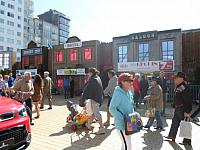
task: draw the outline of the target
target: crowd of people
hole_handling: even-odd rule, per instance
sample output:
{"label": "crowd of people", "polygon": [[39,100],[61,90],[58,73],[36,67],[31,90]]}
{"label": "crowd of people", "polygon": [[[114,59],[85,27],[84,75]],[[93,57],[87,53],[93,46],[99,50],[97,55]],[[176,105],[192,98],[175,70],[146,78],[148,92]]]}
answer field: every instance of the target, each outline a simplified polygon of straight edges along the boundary
{"label": "crowd of people", "polygon": [[13,98],[21,101],[25,103],[30,120],[31,125],[34,125],[32,115],[32,103],[34,104],[37,116],[33,117],[37,120],[40,116],[40,109],[44,109],[44,102],[47,97],[49,104],[49,108],[47,109],[52,109],[52,97],[51,93],[52,85],[52,81],[50,77],[49,76],[49,72],[47,71],[45,72],[44,73],[44,79],[42,79],[42,78],[39,74],[35,75],[34,79],[33,80],[30,72],[25,72],[24,75],[19,74],[21,73],[16,74],[16,78],[14,80],[12,73],[11,74],[2,76],[0,73],[0,90],[1,96],[5,96]]}
{"label": "crowd of people", "polygon": [[[124,116],[129,114],[135,111],[139,106],[140,108],[140,103],[144,103],[144,105],[154,108],[154,116],[148,116],[149,118],[147,122],[143,127],[148,129],[148,131],[153,124],[155,118],[157,122],[157,126],[153,129],[160,130],[164,130],[163,123],[161,117],[165,117],[165,111],[167,87],[167,80],[165,77],[164,72],[160,72],[159,76],[151,78],[150,85],[144,75],[140,76],[134,73],[123,73],[118,76],[116,74],[113,70],[108,71],[108,75],[109,81],[107,87],[103,90],[101,79],[98,75],[99,73],[96,68],[90,68],[89,73],[88,82],[86,82],[83,91],[83,95],[82,100],[85,99],[85,104],[86,110],[90,117],[89,122],[87,125],[88,129],[91,129],[91,124],[96,117],[100,126],[99,130],[96,134],[101,134],[105,133],[104,126],[110,126],[110,116],[114,116],[114,124],[117,131],[122,142],[122,149],[132,149],[133,145],[131,143],[131,135],[126,135],[125,132]],[[176,136],[180,123],[184,118],[189,117],[192,110],[192,99],[190,95],[190,91],[188,86],[186,83],[186,78],[184,72],[178,72],[174,78],[175,87],[174,94],[174,98],[175,112],[172,120],[172,124],[170,130],[169,135],[165,136],[166,140],[175,141]],[[102,123],[102,119],[100,111],[104,96],[108,96],[107,111],[107,118],[106,122]],[[184,139],[182,144],[191,145],[191,139]]]}
{"label": "crowd of people", "polygon": [[[124,116],[133,112],[143,103],[150,108],[154,108],[154,115],[150,116],[144,128],[148,129],[148,131],[153,124],[155,118],[157,122],[156,130],[162,130],[164,129],[161,117],[165,117],[165,108],[167,88],[167,81],[165,77],[164,72],[160,72],[159,77],[151,77],[150,85],[145,76],[133,73],[123,73],[117,76],[114,70],[109,70],[107,74],[109,79],[107,87],[103,89],[101,78],[99,76],[99,71],[95,68],[89,68],[87,76],[87,80],[84,86],[81,99],[84,104],[83,106],[86,110],[89,116],[89,120],[87,123],[87,128],[91,131],[93,120],[96,119],[100,127],[96,134],[104,134],[105,130],[104,126],[111,126],[110,117],[114,116],[114,124],[117,131],[122,142],[122,149],[132,149],[131,139],[131,135],[126,135],[125,132]],[[32,117],[32,103],[34,104],[37,115],[35,117],[37,120],[40,116],[40,109],[44,109],[44,103],[45,99],[48,99],[49,109],[52,109],[52,96],[51,92],[52,86],[52,81],[47,70],[44,74],[44,80],[39,74],[35,75],[33,82],[32,80],[30,72],[25,72],[23,76],[20,74],[16,74],[16,79],[12,78],[12,73],[2,76],[0,73],[0,92],[2,96],[9,96],[16,99],[23,99],[29,109],[28,114],[30,118],[31,125],[34,125]],[[181,121],[182,120],[189,117],[192,110],[192,100],[190,94],[190,90],[187,84],[186,77],[183,72],[178,72],[174,78],[175,87],[174,94],[174,104],[175,110],[169,134],[169,135],[164,138],[175,141],[177,132]],[[66,98],[73,97],[73,91],[70,92],[70,87],[75,85],[73,79],[65,77],[64,82],[64,97]],[[107,108],[107,120],[103,123],[100,111],[104,99],[104,95],[108,97]],[[183,144],[191,145],[191,139],[184,139]],[[199,112],[199,107],[192,116],[194,118]]]}

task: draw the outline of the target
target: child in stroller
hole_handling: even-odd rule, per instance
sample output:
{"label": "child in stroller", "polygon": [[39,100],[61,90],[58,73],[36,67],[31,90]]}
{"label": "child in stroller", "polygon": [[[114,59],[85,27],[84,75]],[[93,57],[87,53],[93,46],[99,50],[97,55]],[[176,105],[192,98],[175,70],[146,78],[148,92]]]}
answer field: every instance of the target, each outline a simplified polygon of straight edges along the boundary
{"label": "child in stroller", "polygon": [[71,128],[71,129],[75,131],[78,128],[85,126],[85,124],[87,121],[89,117],[84,107],[83,106],[83,110],[80,112],[78,112],[77,107],[77,105],[73,104],[74,103],[68,100],[66,102],[67,107],[70,112],[70,114],[68,116],[66,121],[67,123]]}

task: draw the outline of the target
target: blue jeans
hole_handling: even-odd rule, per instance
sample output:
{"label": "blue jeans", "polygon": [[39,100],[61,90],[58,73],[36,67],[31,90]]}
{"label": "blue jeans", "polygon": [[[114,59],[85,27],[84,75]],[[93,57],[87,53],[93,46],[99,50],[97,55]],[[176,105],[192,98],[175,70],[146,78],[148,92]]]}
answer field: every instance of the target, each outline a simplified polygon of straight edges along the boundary
{"label": "blue jeans", "polygon": [[68,98],[69,98],[70,92],[70,87],[64,87],[64,95],[65,99]]}
{"label": "blue jeans", "polygon": [[155,111],[155,117],[150,117],[148,121],[146,126],[150,126],[149,127],[153,125],[154,119],[156,119],[157,123],[157,127],[163,127],[163,124],[161,118],[161,111]]}

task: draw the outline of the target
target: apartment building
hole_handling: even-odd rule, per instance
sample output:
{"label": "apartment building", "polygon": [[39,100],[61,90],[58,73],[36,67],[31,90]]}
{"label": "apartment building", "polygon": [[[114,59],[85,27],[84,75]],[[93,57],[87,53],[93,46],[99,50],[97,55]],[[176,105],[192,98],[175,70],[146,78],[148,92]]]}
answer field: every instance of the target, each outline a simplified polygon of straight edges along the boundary
{"label": "apartment building", "polygon": [[69,26],[70,21],[69,17],[65,17],[67,16],[58,11],[50,9],[50,10],[42,14],[38,15],[39,19],[53,24],[57,26],[58,26],[59,43],[62,44],[66,42],[69,36],[70,31],[69,33],[70,24]]}
{"label": "apartment building", "polygon": [[7,58],[6,56],[5,63],[3,58],[3,63],[0,63],[0,65],[3,64],[7,64],[5,65],[0,67],[7,68],[7,66],[11,66],[16,62],[20,62],[21,60],[21,49],[24,48],[27,43],[27,41],[30,40],[25,38],[27,37],[31,38],[33,37],[29,36],[29,31],[31,31],[31,19],[29,18],[33,17],[33,1],[31,0],[0,0],[0,54],[5,55],[4,51],[8,51],[10,56],[12,55],[10,52],[16,53],[12,56],[16,55],[16,57],[10,57],[9,61],[8,65]]}
{"label": "apartment building", "polygon": [[37,46],[45,46],[50,48],[54,45],[58,45],[59,43],[58,26],[55,25],[51,23],[49,23],[43,20],[37,19],[39,18],[35,18],[33,19],[34,25],[34,36],[33,38],[35,43],[36,41]]}

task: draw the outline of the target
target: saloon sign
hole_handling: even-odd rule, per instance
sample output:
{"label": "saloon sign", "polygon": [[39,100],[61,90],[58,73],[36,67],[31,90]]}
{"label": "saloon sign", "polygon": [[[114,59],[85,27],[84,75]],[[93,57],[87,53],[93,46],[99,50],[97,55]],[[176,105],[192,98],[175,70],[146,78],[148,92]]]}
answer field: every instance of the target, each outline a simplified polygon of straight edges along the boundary
{"label": "saloon sign", "polygon": [[160,70],[165,71],[173,71],[174,69],[174,62],[173,60],[171,61],[154,61],[138,62],[130,62],[122,63],[118,63],[118,72],[140,72],[145,73],[147,72],[162,71]]}
{"label": "saloon sign", "polygon": [[145,40],[143,39],[148,40],[157,39],[157,31],[149,31],[151,32],[147,32],[135,33],[130,35],[132,40],[136,41],[137,40]]}

